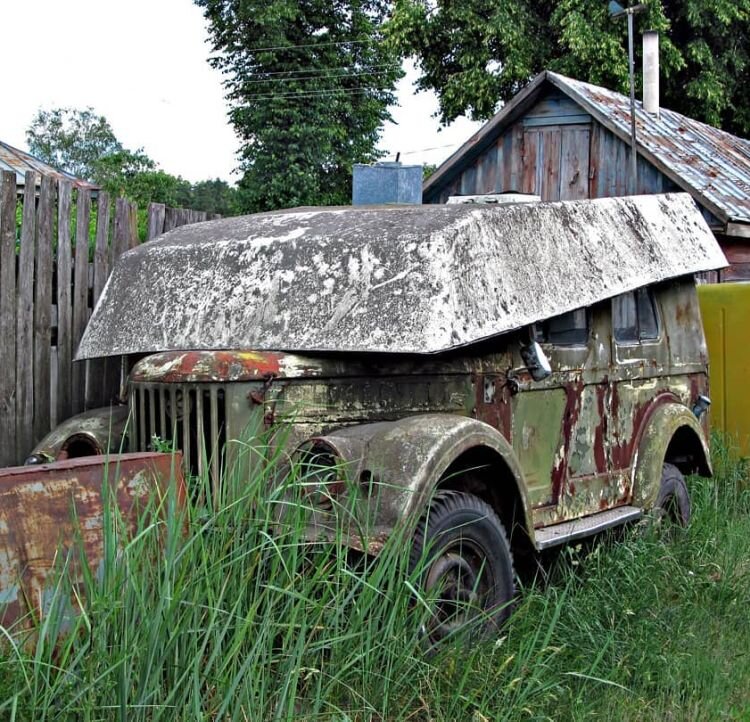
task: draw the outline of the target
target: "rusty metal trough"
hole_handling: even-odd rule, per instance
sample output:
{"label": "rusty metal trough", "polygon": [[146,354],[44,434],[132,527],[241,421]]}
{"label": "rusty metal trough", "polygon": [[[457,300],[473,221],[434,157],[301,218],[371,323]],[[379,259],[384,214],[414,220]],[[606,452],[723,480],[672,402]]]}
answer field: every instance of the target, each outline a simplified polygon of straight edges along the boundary
{"label": "rusty metal trough", "polygon": [[92,456],[37,466],[25,466],[0,469],[0,624],[15,633],[30,626],[32,615],[43,616],[48,593],[47,587],[62,556],[72,551],[78,560],[76,541],[80,540],[90,569],[95,571],[102,565],[104,546],[104,509],[102,491],[106,482],[112,491],[122,518],[132,531],[140,510],[156,487],[165,492],[172,476],[177,480],[180,497],[183,492],[180,455],[157,453],[129,453],[106,457]]}

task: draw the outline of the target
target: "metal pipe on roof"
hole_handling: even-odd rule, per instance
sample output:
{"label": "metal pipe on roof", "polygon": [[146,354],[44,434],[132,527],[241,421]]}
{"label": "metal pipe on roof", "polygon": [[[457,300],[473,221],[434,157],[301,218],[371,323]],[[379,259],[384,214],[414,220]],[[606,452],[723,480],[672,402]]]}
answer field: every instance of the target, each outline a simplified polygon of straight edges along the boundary
{"label": "metal pipe on roof", "polygon": [[646,112],[659,117],[660,94],[659,81],[660,68],[659,53],[659,36],[658,31],[648,30],[643,33],[643,107]]}

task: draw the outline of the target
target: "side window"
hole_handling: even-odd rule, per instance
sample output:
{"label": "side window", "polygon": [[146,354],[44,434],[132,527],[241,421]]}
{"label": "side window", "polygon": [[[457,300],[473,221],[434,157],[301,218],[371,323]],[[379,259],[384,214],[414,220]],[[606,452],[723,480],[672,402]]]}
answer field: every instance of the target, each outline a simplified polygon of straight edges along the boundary
{"label": "side window", "polygon": [[563,346],[578,346],[587,344],[589,335],[589,316],[585,307],[535,324],[535,341]]}
{"label": "side window", "polygon": [[620,343],[637,343],[650,340],[657,339],[659,335],[659,327],[657,311],[651,292],[645,288],[641,288],[635,291],[624,294],[613,299],[612,310],[613,327],[615,340]]}

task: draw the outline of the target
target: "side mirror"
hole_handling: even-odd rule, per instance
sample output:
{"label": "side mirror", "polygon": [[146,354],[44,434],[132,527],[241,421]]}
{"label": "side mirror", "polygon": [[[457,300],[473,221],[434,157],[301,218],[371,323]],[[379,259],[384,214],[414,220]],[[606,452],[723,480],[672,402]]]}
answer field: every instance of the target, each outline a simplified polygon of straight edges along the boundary
{"label": "side mirror", "polygon": [[523,361],[533,380],[540,381],[545,379],[550,376],[552,372],[549,361],[539,343],[535,341],[530,342],[522,345],[520,351]]}

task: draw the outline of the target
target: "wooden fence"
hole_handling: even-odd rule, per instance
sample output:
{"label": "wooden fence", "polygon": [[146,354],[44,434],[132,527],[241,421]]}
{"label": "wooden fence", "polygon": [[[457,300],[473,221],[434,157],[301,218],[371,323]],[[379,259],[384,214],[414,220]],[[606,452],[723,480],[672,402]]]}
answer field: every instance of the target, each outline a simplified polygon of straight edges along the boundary
{"label": "wooden fence", "polygon": [[[106,193],[76,189],[68,182],[42,176],[40,185],[33,171],[26,174],[23,195],[19,198],[15,172],[2,172],[0,179],[0,467],[21,463],[38,441],[55,425],[74,414],[112,402],[120,389],[120,358],[73,362],[74,354],[92,310],[102,292],[114,262],[125,251],[138,244],[136,205],[121,197],[112,202]],[[176,226],[208,219],[205,213],[151,204],[148,210],[147,241]]]}

